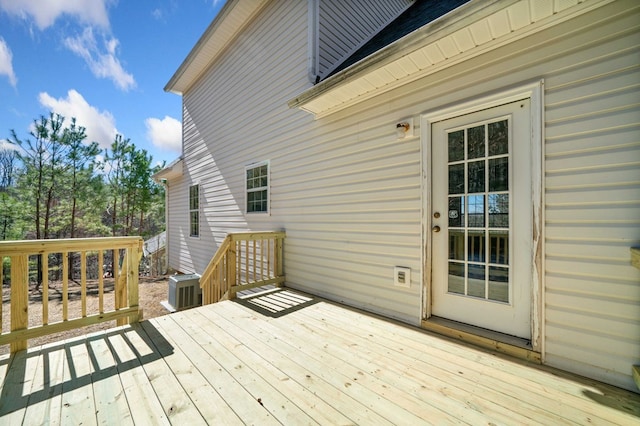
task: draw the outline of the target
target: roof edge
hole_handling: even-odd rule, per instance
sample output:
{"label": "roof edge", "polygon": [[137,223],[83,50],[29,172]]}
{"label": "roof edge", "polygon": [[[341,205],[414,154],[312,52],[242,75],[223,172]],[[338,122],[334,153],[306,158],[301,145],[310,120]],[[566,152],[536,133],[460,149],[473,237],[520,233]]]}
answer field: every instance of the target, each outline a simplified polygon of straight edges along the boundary
{"label": "roof edge", "polygon": [[[244,28],[247,23],[251,21],[257,12],[265,5],[268,0],[227,0],[224,5],[201,36],[165,86],[163,91],[178,94],[182,94],[193,84],[228,45]],[[221,28],[233,18],[242,21],[241,25],[234,24],[228,28]],[[206,64],[197,64],[196,60],[202,55],[207,55]],[[190,71],[193,75],[187,76]],[[183,80],[188,77],[188,81]]]}
{"label": "roof edge", "polygon": [[157,182],[168,179],[174,178],[182,175],[183,171],[184,160],[182,155],[176,159],[166,166],[161,170],[152,175],[152,179]]}

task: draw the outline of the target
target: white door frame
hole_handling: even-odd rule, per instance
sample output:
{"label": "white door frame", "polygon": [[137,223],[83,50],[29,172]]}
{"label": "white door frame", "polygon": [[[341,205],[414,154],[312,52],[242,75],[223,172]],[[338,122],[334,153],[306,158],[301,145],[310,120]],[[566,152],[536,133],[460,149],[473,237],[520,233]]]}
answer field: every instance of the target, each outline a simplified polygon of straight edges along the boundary
{"label": "white door frame", "polygon": [[422,159],[422,240],[423,245],[422,258],[423,265],[422,306],[422,319],[428,319],[431,315],[432,296],[431,269],[431,229],[432,225],[431,204],[431,164],[432,124],[444,120],[482,110],[525,99],[531,99],[531,157],[533,209],[533,243],[531,248],[532,268],[531,344],[534,350],[544,354],[543,324],[544,320],[543,302],[544,298],[543,231],[544,216],[543,195],[543,153],[544,144],[543,110],[544,106],[543,91],[544,81],[540,80],[509,89],[422,114],[420,118]]}

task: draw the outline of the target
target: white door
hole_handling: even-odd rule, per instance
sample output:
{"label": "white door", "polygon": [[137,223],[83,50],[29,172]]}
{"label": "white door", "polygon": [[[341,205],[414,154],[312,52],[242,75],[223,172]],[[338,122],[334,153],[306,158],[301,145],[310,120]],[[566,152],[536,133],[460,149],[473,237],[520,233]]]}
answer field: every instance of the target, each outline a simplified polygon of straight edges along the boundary
{"label": "white door", "polygon": [[438,122],[432,124],[432,180],[431,229],[432,247],[432,314],[441,317],[524,338],[531,339],[533,213],[532,188],[530,100],[526,99]]}

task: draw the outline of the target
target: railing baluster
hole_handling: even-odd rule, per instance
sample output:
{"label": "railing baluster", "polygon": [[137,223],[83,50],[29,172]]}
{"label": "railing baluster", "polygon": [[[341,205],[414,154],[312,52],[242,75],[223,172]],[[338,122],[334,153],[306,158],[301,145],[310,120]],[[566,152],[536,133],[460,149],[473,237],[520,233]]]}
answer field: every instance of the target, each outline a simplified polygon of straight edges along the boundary
{"label": "railing baluster", "polygon": [[42,253],[41,271],[42,273],[42,292],[43,290],[42,300],[43,304],[42,309],[42,324],[47,326],[48,322],[48,302],[49,296],[48,292],[49,282],[49,273],[48,268],[49,254],[45,252],[46,253]]}
{"label": "railing baluster", "polygon": [[87,294],[86,259],[86,251],[82,251],[81,254],[81,298],[82,314],[81,314],[83,318],[87,316]]}
{"label": "railing baluster", "polygon": [[2,289],[4,286],[4,257],[0,255],[0,334],[2,334],[3,330],[3,320],[2,322],[3,314],[3,307],[4,301]]}
{"label": "railing baluster", "polygon": [[264,244],[265,240],[263,239],[264,240],[260,240],[260,280],[264,280]]}
{"label": "railing baluster", "polygon": [[98,284],[99,290],[98,288],[99,294],[99,312],[101,315],[104,311],[104,255],[102,250],[98,250]]}
{"label": "railing baluster", "polygon": [[249,240],[245,240],[245,253],[246,251],[245,260],[245,264],[246,262],[245,269],[245,281],[243,282],[248,283],[249,281],[249,269],[250,271],[249,264],[249,259],[250,255],[249,246]]}
{"label": "railing baluster", "polygon": [[255,240],[253,240],[253,281],[257,281],[257,275],[256,277],[257,269],[257,241]]}
{"label": "railing baluster", "polygon": [[113,286],[114,298],[114,309],[118,310],[120,306],[120,295],[118,286],[119,280],[119,267],[118,263],[119,251],[118,249],[113,249],[112,252],[112,264],[111,264],[113,280],[114,280]]}
{"label": "railing baluster", "polygon": [[63,288],[63,321],[68,321],[68,252],[62,252],[63,266],[62,276]]}

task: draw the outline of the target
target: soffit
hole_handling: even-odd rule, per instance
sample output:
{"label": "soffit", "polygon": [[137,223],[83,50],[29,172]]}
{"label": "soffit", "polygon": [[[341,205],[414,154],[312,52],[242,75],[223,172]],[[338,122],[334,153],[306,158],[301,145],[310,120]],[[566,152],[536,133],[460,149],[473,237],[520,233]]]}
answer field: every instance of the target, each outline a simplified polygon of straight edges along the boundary
{"label": "soffit", "polygon": [[495,0],[490,2],[473,0],[389,45],[357,63],[323,81],[288,102],[291,108],[297,107],[314,114],[317,118],[328,115],[413,81],[562,22],[608,3],[614,0],[575,0],[571,1],[549,0]]}
{"label": "soffit", "polygon": [[183,164],[184,162],[182,157],[178,158],[164,168],[153,175],[152,178],[157,182],[164,180],[170,180],[183,175]]}
{"label": "soffit", "polygon": [[185,59],[165,87],[165,91],[182,95],[211,65],[259,11],[269,0],[228,0]]}

